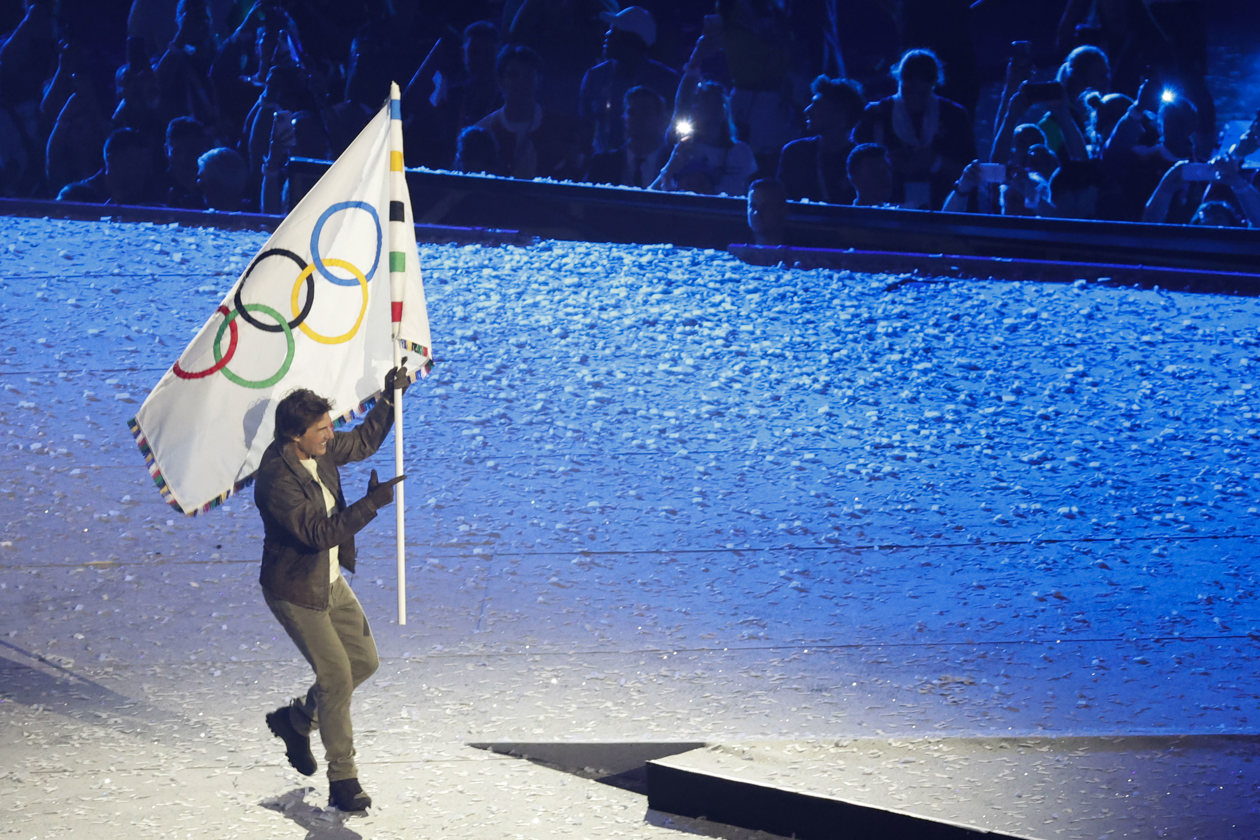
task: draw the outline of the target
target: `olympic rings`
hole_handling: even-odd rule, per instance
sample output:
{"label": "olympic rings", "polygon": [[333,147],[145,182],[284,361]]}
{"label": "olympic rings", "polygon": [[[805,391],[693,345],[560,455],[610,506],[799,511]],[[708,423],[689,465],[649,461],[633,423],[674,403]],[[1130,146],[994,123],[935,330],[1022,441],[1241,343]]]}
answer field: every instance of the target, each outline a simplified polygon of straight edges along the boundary
{"label": "olympic rings", "polygon": [[370,203],[356,200],[335,203],[328,207],[320,216],[313,229],[310,242],[310,248],[313,261],[317,269],[324,278],[338,285],[353,286],[358,277],[348,278],[340,278],[328,271],[324,260],[320,256],[319,240],[324,224],[338,211],[358,208],[366,211],[370,214],[376,230],[376,243],[375,258],[371,267],[366,273],[366,280],[370,281],[379,265],[383,239],[383,232],[378,212]]}
{"label": "olympic rings", "polygon": [[[301,257],[289,250],[278,248],[272,248],[258,254],[245,271],[239,284],[234,299],[236,310],[247,323],[261,330],[269,332],[281,332],[284,327],[259,322],[250,315],[243,300],[243,293],[246,281],[253,270],[261,261],[270,256],[283,256],[295,262],[301,271],[307,272],[308,266]],[[295,313],[295,319],[287,324],[289,329],[296,327],[304,320],[313,304],[315,288],[313,278],[307,273],[308,281],[308,295],[306,304],[300,313]]]}
{"label": "olympic rings", "polygon": [[225,364],[231,357],[230,353],[222,356],[219,347],[224,330],[228,328],[236,317],[242,310],[232,312],[217,333],[214,344],[214,353],[224,375],[230,381],[243,387],[258,389],[271,387],[282,379],[291,365],[295,355],[295,340],[291,330],[281,314],[273,308],[260,304],[247,304],[246,308],[261,312],[273,318],[281,327],[285,335],[287,347],[285,359],[276,373],[266,379],[258,380],[246,380],[228,369]]}
{"label": "olympic rings", "polygon": [[[283,247],[271,247],[259,253],[244,271],[233,295],[232,307],[221,303],[215,313],[224,317],[213,340],[214,364],[199,371],[189,371],[176,362],[171,371],[180,379],[191,380],[204,378],[219,373],[238,386],[254,389],[269,388],[284,379],[296,357],[296,337],[293,329],[299,329],[312,340],[321,344],[332,345],[348,342],[360,331],[369,307],[369,284],[381,262],[383,247],[383,231],[378,211],[371,203],[356,200],[332,203],[318,217],[310,236],[311,262],[296,253]],[[375,228],[375,249],[371,266],[366,273],[346,259],[320,256],[319,243],[325,225],[337,212],[361,210],[368,213]],[[316,294],[315,272],[335,285],[349,287],[359,286],[362,297],[362,305],[354,324],[341,335],[327,336],[316,332],[307,322],[313,308]],[[228,368],[241,345],[237,317],[264,333],[284,333],[286,344],[285,358],[274,373],[262,379],[250,380]],[[246,303],[245,287],[261,264],[270,257],[282,257],[297,266],[298,270],[290,296],[293,319],[287,321],[278,309],[259,303]],[[254,281],[269,288],[275,283],[276,271],[271,269]],[[331,272],[332,267],[347,272],[352,276],[342,278]],[[223,339],[226,332],[229,336],[227,348],[223,350]],[[252,314],[257,313],[271,319],[273,324]],[[304,285],[305,301],[301,301]],[[333,240],[344,239],[339,234]]]}
{"label": "olympic rings", "polygon": [[[233,316],[223,304],[216,309],[216,313],[222,313],[225,317],[225,325],[230,327],[231,338],[227,354],[221,359],[217,360],[215,364],[199,372],[189,372],[181,368],[178,359],[174,364],[172,370],[177,377],[184,379],[194,379],[203,378],[223,369],[236,350],[238,339],[238,329],[233,320]],[[221,328],[216,344],[223,333]]]}
{"label": "olympic rings", "polygon": [[[304,322],[297,324],[302,332],[314,340],[324,344],[338,344],[347,341],[356,334],[367,311],[369,297],[367,277],[351,263],[335,258],[328,258],[325,263],[350,271],[358,282],[362,293],[362,307],[355,323],[348,331],[339,336],[329,337],[317,333]],[[301,288],[304,280],[310,285],[311,281],[311,273],[316,269],[314,265],[306,267],[298,276],[292,290],[291,305],[296,315]],[[309,294],[306,306],[302,311],[303,315],[310,310]]]}

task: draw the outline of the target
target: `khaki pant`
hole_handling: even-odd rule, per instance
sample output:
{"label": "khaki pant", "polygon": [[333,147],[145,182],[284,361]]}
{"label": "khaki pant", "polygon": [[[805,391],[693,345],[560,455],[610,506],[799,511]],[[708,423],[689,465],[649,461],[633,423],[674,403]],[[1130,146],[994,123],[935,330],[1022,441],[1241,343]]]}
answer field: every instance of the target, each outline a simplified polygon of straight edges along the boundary
{"label": "khaki pant", "polygon": [[360,603],[344,578],[339,577],[332,583],[328,610],[310,609],[264,595],[266,603],[315,672],[315,681],[304,697],[295,698],[290,708],[291,721],[297,731],[308,734],[318,729],[325,748],[327,771],[330,782],[357,777],[350,708],[352,691],[377,670],[378,658],[376,646]]}

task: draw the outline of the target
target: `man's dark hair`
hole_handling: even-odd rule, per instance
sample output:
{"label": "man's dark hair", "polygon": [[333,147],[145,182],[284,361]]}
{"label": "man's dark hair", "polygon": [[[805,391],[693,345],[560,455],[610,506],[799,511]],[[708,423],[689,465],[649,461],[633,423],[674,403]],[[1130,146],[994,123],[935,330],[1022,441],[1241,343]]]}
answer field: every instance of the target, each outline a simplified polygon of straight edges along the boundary
{"label": "man's dark hair", "polygon": [[503,46],[497,55],[496,62],[496,76],[502,77],[508,64],[513,62],[517,62],[532,69],[537,73],[541,73],[542,61],[540,54],[529,46],[509,43]]}
{"label": "man's dark hair", "polygon": [[207,132],[203,124],[195,118],[190,116],[180,116],[172,119],[168,122],[165,132],[165,141],[169,144],[173,144],[183,140],[187,140],[199,138],[208,138]]}
{"label": "man's dark hair", "polygon": [[879,159],[888,160],[887,148],[880,143],[862,143],[853,148],[846,159],[846,171],[851,179],[856,168],[873,159]]}
{"label": "man's dark hair", "polygon": [[308,428],[332,410],[331,402],[309,390],[303,388],[292,391],[283,398],[277,406],[275,414],[275,426],[274,439],[285,444],[302,435]]}
{"label": "man's dark hair", "polygon": [[665,98],[651,88],[641,85],[637,85],[628,89],[623,96],[623,110],[633,100],[637,99],[646,102],[650,102],[662,111],[666,110],[667,104]]}
{"label": "man's dark hair", "polygon": [[934,51],[927,48],[915,48],[906,51],[892,71],[894,78],[925,81],[937,86],[944,84],[945,78],[943,65]]}
{"label": "man's dark hair", "polygon": [[810,87],[812,95],[817,95],[831,102],[839,109],[847,113],[854,119],[861,116],[867,103],[860,84],[853,80],[845,78],[829,77],[825,75],[819,75],[811,83]]}
{"label": "man's dark hair", "polygon": [[124,126],[115,129],[108,135],[103,148],[103,156],[106,161],[112,156],[121,154],[134,150],[143,150],[148,148],[148,142],[143,134],[134,128]]}
{"label": "man's dark hair", "polygon": [[499,37],[499,31],[497,26],[492,22],[488,20],[480,20],[469,24],[463,31],[462,36],[464,41],[468,41],[476,38],[484,38],[487,40],[497,41]]}

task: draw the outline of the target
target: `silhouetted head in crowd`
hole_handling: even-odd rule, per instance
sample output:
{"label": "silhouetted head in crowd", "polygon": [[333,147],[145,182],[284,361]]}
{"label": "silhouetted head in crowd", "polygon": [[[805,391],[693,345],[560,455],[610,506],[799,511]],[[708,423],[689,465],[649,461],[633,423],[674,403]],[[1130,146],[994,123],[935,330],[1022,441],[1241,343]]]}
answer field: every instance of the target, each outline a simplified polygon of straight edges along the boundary
{"label": "silhouetted head in crowd", "polygon": [[531,118],[537,101],[537,93],[542,61],[538,53],[528,46],[509,44],[501,49],[496,59],[496,77],[504,103],[504,114],[510,119]]}
{"label": "silhouetted head in crowd", "polygon": [[223,211],[240,211],[243,207],[245,192],[249,177],[248,167],[239,153],[232,149],[224,147],[216,147],[199,157],[197,183],[208,208]]}
{"label": "silhouetted head in crowd", "polygon": [[1130,97],[1120,93],[1109,93],[1101,97],[1093,104],[1092,118],[1090,127],[1091,139],[1096,145],[1101,146],[1106,143],[1116,125],[1132,105],[1134,101]]}
{"label": "silhouetted head in crowd", "polygon": [[729,96],[724,86],[716,81],[708,80],[699,84],[694,95],[690,117],[690,137],[699,142],[718,147],[730,147],[736,142],[736,130],[732,115]]}
{"label": "silhouetted head in crowd", "polygon": [[1195,135],[1199,127],[1197,108],[1186,96],[1177,94],[1171,94],[1161,98],[1158,114],[1158,121],[1162,144],[1179,159],[1195,159]]}
{"label": "silhouetted head in crowd", "polygon": [[499,30],[491,21],[481,20],[468,25],[463,32],[462,47],[465,69],[472,75],[493,75],[499,41]]}
{"label": "silhouetted head in crowd", "polygon": [[1245,227],[1244,221],[1235,208],[1227,202],[1218,200],[1202,202],[1189,222],[1194,225],[1224,227]]}
{"label": "silhouetted head in crowd", "polygon": [[178,117],[168,123],[165,134],[164,152],[167,163],[168,177],[174,187],[188,195],[197,193],[198,158],[212,147],[211,138],[203,125],[193,117]]}
{"label": "silhouetted head in crowd", "polygon": [[785,185],[776,178],[755,179],[748,189],[746,209],[747,223],[754,236],[755,243],[759,245],[775,246],[784,244],[787,215],[787,190]]}
{"label": "silhouetted head in crowd", "polygon": [[861,116],[866,105],[866,100],[858,83],[852,80],[819,75],[811,83],[812,98],[804,111],[808,131],[812,134],[847,139]]}
{"label": "silhouetted head in crowd", "polygon": [[623,119],[627,141],[635,152],[649,153],[662,145],[665,141],[670,115],[663,97],[655,91],[645,86],[634,86],[623,95]]}
{"label": "silhouetted head in crowd", "polygon": [[490,130],[476,126],[470,126],[463,129],[458,136],[454,165],[455,170],[468,173],[495,174],[498,158],[498,149],[494,135]]}
{"label": "silhouetted head in crowd", "polygon": [[906,51],[892,72],[898,83],[898,93],[910,114],[922,114],[928,107],[930,101],[935,95],[935,90],[944,80],[944,68],[936,54],[931,49],[919,48]]}
{"label": "silhouetted head in crowd", "polygon": [[1110,87],[1110,63],[1106,54],[1102,49],[1091,45],[1077,46],[1070,52],[1057,71],[1056,78],[1064,87],[1071,101],[1075,101],[1080,96],[1090,90],[1103,94],[1108,92]]}
{"label": "silhouetted head in crowd", "polygon": [[886,147],[878,143],[864,143],[858,145],[850,152],[846,162],[846,172],[857,194],[854,204],[862,206],[877,206],[889,204],[893,201],[893,170]]}
{"label": "silhouetted head in crowd", "polygon": [[606,59],[627,62],[635,62],[646,56],[648,50],[656,41],[656,24],[654,16],[646,9],[640,6],[629,6],[616,13],[606,12],[600,15],[610,25],[603,40],[603,54]]}
{"label": "silhouetted head in crowd", "polygon": [[211,14],[206,0],[179,0],[176,7],[176,15],[177,31],[171,47],[192,48],[200,50],[213,50],[216,41]]}
{"label": "silhouetted head in crowd", "polygon": [[112,131],[104,145],[104,169],[109,192],[114,203],[122,204],[144,204],[152,199],[151,187],[154,182],[154,151],[143,134],[135,129],[124,127]]}
{"label": "silhouetted head in crowd", "polygon": [[1059,166],[1059,158],[1045,143],[1037,143],[1029,147],[1023,163],[1025,168],[1040,175],[1048,181]]}

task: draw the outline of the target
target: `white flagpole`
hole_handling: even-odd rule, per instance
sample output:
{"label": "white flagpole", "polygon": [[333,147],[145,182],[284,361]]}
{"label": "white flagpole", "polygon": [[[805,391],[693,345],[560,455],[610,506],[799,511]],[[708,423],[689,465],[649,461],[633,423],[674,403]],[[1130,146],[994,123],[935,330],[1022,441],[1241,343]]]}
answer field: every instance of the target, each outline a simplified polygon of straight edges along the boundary
{"label": "white flagpole", "polygon": [[[405,556],[405,505],[404,480],[395,485],[396,539],[398,598],[398,620],[400,625],[406,625],[406,579]],[[393,394],[394,406],[395,475],[404,475],[403,446],[403,423],[402,390],[396,387]],[[393,341],[393,363],[396,368],[401,364],[399,340]]]}
{"label": "white flagpole", "polygon": [[[404,260],[417,258],[414,254],[407,254],[406,214],[401,211],[401,198],[406,192],[398,188],[405,175],[403,168],[400,92],[397,83],[391,83],[390,158],[390,212],[391,324],[394,368],[402,364],[400,335],[405,279]],[[405,480],[395,485],[395,492],[398,618],[399,625],[406,625],[405,509]],[[404,475],[402,390],[396,379],[393,396],[394,414],[395,476]]]}

